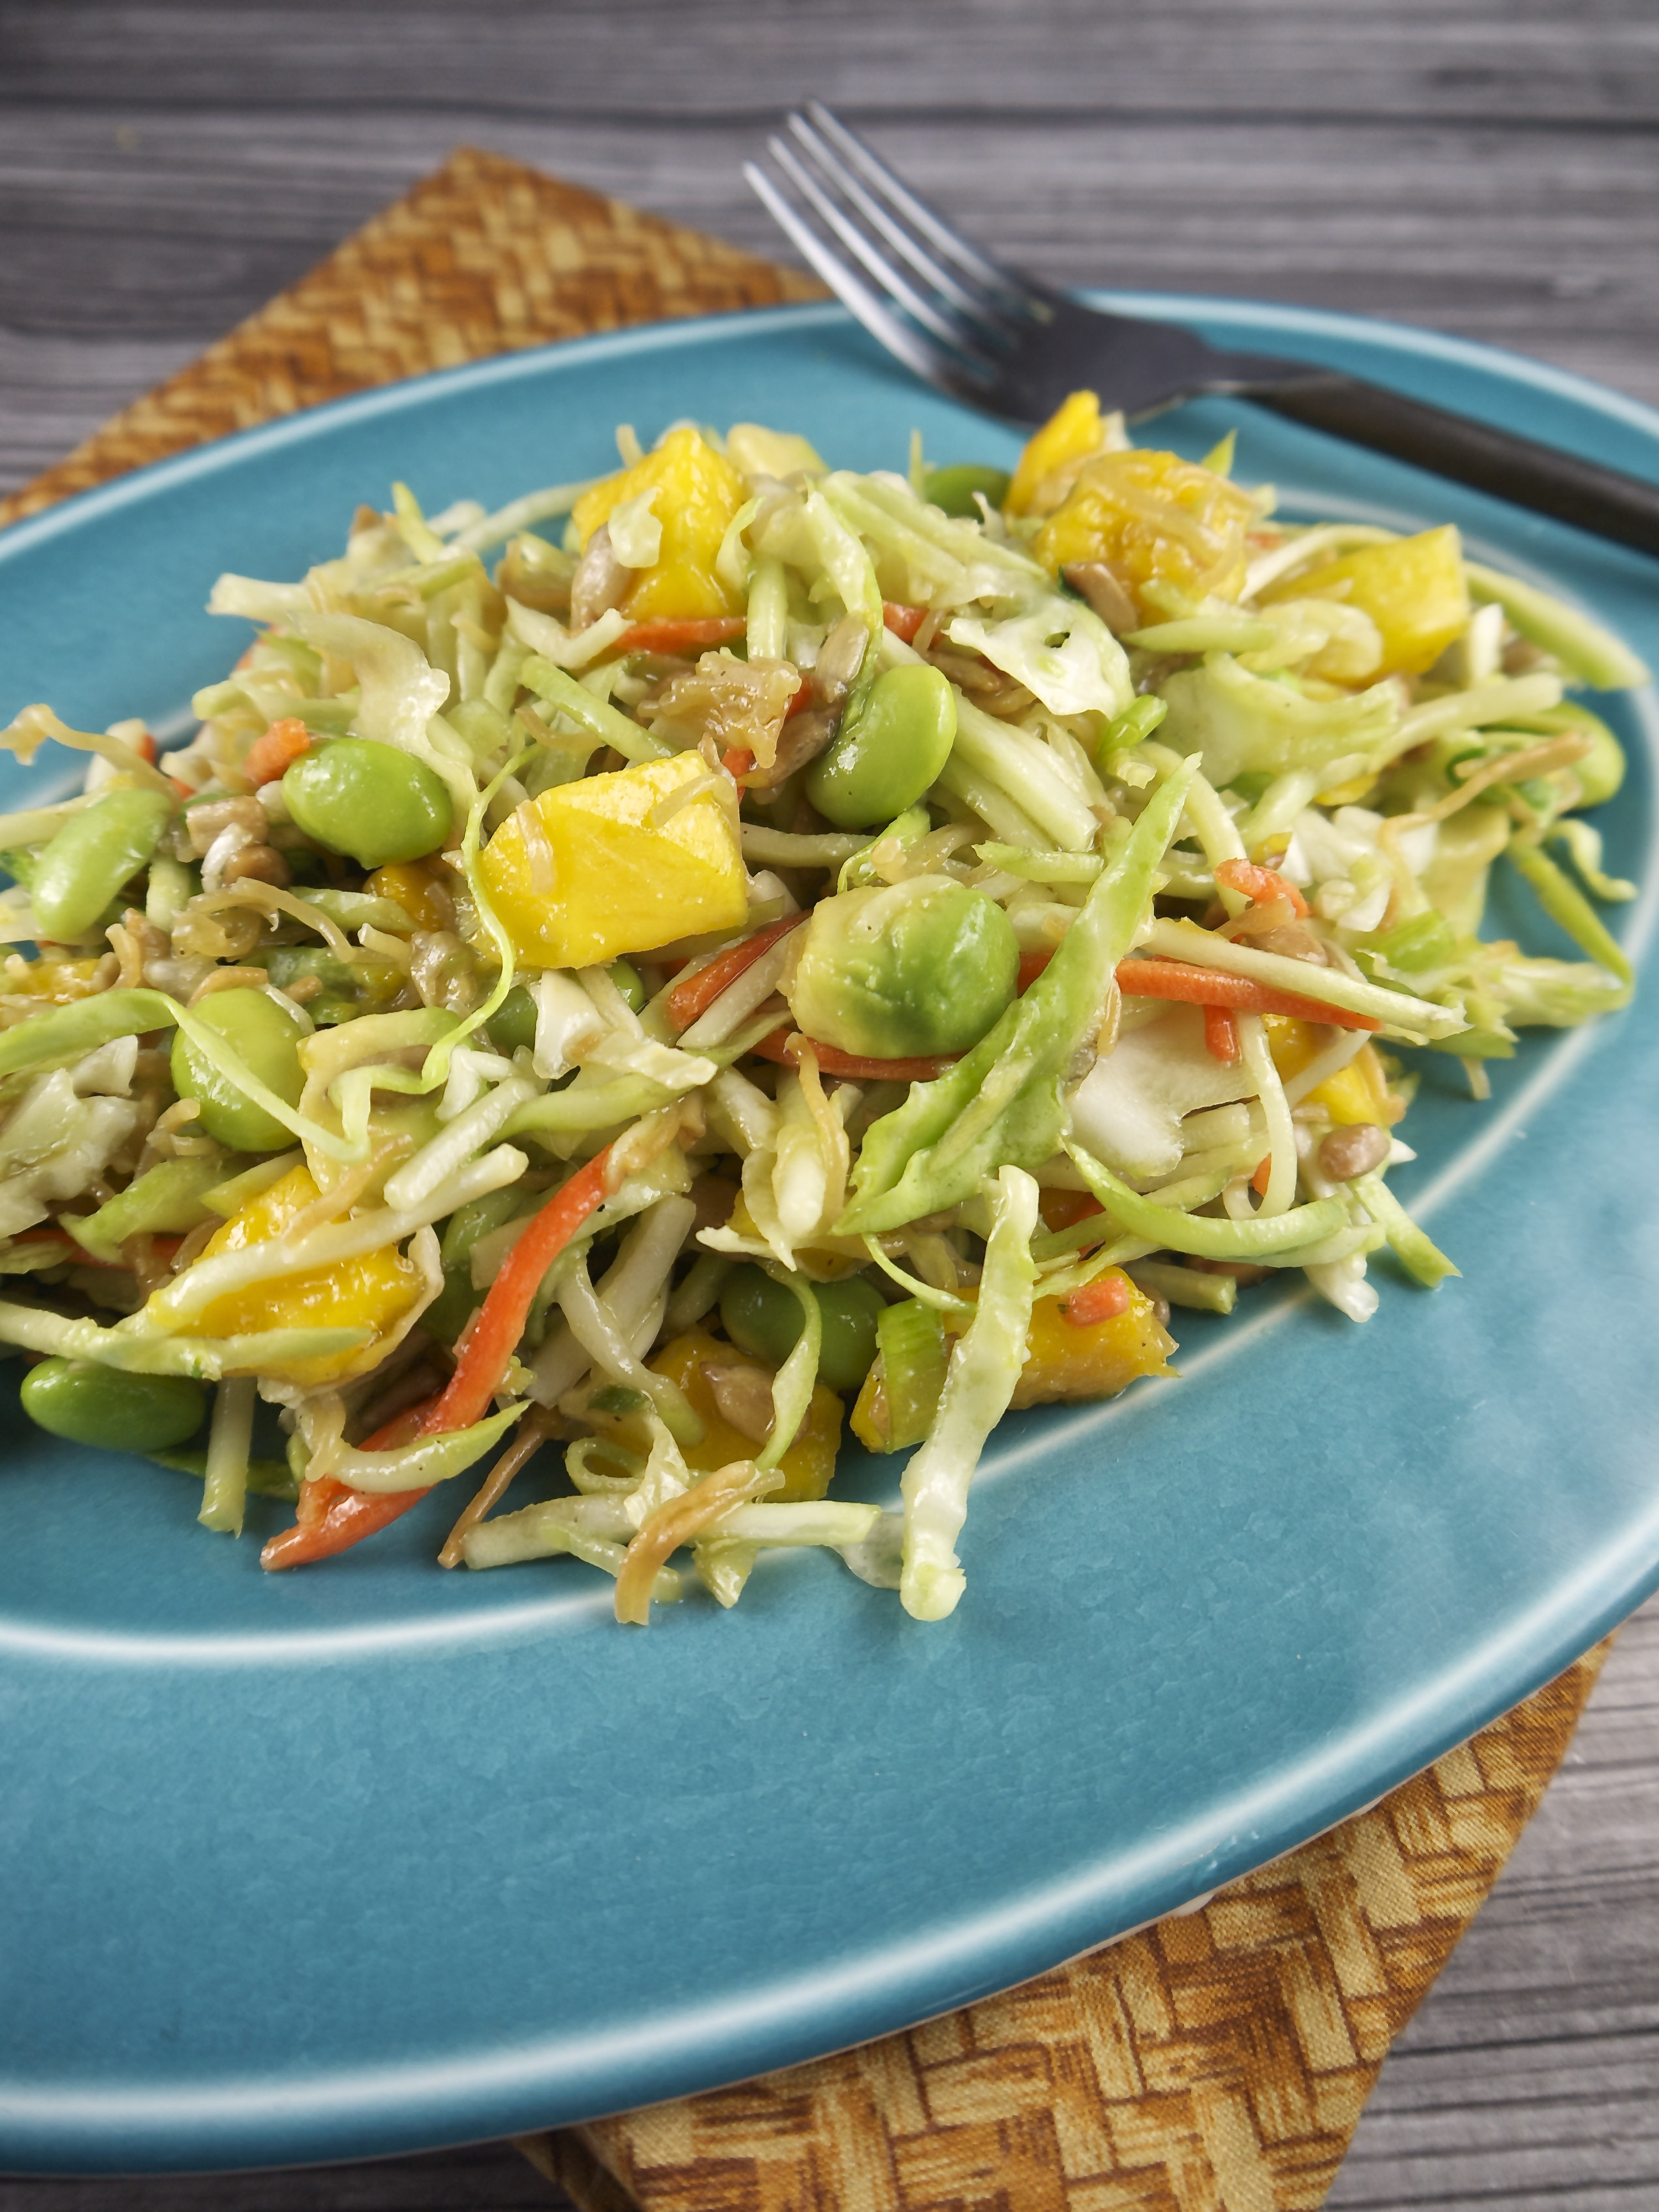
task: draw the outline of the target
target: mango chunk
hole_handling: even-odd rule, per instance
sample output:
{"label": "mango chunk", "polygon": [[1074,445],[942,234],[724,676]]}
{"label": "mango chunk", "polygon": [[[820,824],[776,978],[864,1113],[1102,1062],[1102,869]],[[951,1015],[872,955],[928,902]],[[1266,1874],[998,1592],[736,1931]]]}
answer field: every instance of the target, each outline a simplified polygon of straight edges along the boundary
{"label": "mango chunk", "polygon": [[1060,1298],[1040,1298],[1034,1304],[1025,1364],[1011,1403],[1015,1409],[1061,1400],[1085,1400],[1115,1396],[1141,1375],[1171,1375],[1167,1361],[1176,1342],[1158,1321],[1151,1297],[1131,1282],[1128,1305],[1121,1314],[1079,1327],[1066,1318]]}
{"label": "mango chunk", "polygon": [[684,936],[736,927],[747,915],[746,878],[733,816],[712,788],[669,810],[664,803],[709,773],[700,754],[687,752],[551,788],[527,805],[535,819],[527,840],[522,807],[499,827],[480,855],[483,881],[522,965],[536,969],[599,965],[622,955],[655,949]]}
{"label": "mango chunk", "polygon": [[1073,563],[1104,562],[1133,600],[1143,621],[1153,621],[1211,595],[1235,600],[1243,588],[1247,566],[1246,532],[1256,512],[1249,496],[1224,477],[1169,452],[1133,448],[1085,460],[1063,502],[1049,514],[1032,541],[1032,552],[1053,574]]}
{"label": "mango chunk", "polygon": [[[368,1343],[353,1351],[276,1365],[267,1370],[294,1382],[315,1387],[340,1379],[349,1372],[366,1372],[382,1356],[377,1342],[405,1314],[424,1286],[421,1272],[392,1245],[310,1273],[286,1275],[222,1296],[209,1304],[191,1327],[201,1334],[219,1337],[285,1328],[363,1327],[373,1332]],[[240,1250],[279,1236],[319,1194],[308,1169],[300,1164],[248,1200],[208,1241],[203,1257]]]}
{"label": "mango chunk", "polygon": [[741,613],[744,601],[715,573],[715,562],[726,531],[748,494],[740,471],[689,426],[670,430],[658,447],[634,465],[592,486],[574,505],[571,514],[583,549],[618,505],[652,495],[649,509],[661,532],[658,557],[651,566],[638,570],[621,604],[630,619],[725,617]]}
{"label": "mango chunk", "polygon": [[[1369,1122],[1387,1127],[1403,1115],[1405,1104],[1389,1092],[1385,1073],[1374,1045],[1364,1045],[1353,1060],[1308,1094],[1306,1103],[1324,1107],[1335,1126]],[[1315,1026],[1297,1018],[1268,1014],[1262,1017],[1273,1062],[1282,1079],[1291,1080],[1310,1064],[1322,1046]]]}
{"label": "mango chunk", "polygon": [[1022,452],[1006,499],[1006,510],[1012,514],[1046,514],[1060,503],[1083,462],[1101,451],[1106,440],[1097,394],[1091,390],[1072,393],[1051,417],[1033,434]]}
{"label": "mango chunk", "polygon": [[1370,616],[1382,636],[1383,656],[1378,676],[1422,674],[1468,625],[1471,609],[1456,526],[1448,525],[1402,539],[1360,548],[1264,594],[1267,599],[1319,597],[1339,599]]}
{"label": "mango chunk", "polygon": [[[1129,1301],[1124,1311],[1096,1322],[1079,1325],[1067,1319],[1062,1297],[1038,1298],[1034,1304],[1024,1369],[1011,1402],[1014,1409],[1060,1401],[1082,1401],[1115,1396],[1141,1375],[1172,1376],[1167,1362],[1176,1344],[1158,1320],[1152,1298],[1126,1277]],[[871,1385],[867,1382],[853,1416],[855,1431],[871,1449],[888,1449],[871,1425]],[[945,1322],[947,1332],[956,1336],[968,1325],[966,1317],[949,1316]]]}
{"label": "mango chunk", "polygon": [[[684,1452],[687,1466],[698,1472],[713,1472],[735,1461],[752,1457],[761,1447],[726,1422],[716,1409],[713,1392],[702,1372],[703,1364],[730,1365],[742,1358],[730,1346],[696,1328],[672,1340],[647,1362],[653,1370],[674,1381],[706,1425],[703,1441]],[[833,1476],[842,1420],[842,1400],[821,1382],[816,1386],[799,1432],[779,1464],[787,1480],[782,1488],[768,1493],[771,1502],[807,1502],[825,1497]]]}

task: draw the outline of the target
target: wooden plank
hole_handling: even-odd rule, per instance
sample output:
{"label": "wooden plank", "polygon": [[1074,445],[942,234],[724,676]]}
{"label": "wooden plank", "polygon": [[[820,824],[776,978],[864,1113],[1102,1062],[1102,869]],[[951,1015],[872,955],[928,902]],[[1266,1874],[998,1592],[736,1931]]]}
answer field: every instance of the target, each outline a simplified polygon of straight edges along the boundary
{"label": "wooden plank", "polygon": [[402,0],[394,15],[371,0],[293,0],[225,7],[212,0],[9,0],[5,54],[12,97],[81,106],[91,102],[384,108],[552,114],[570,122],[597,118],[626,134],[690,113],[757,115],[812,94],[870,116],[950,107],[983,117],[1024,109],[1043,116],[1243,112],[1304,120],[1477,115],[1507,120],[1653,118],[1659,99],[1659,46],[1645,0],[1603,0],[1573,14],[1555,0],[1376,0],[1360,9],[1315,0],[1182,0],[1154,8],[1101,8],[1093,0],[959,1],[853,0],[816,9],[765,1],[563,0],[556,10],[499,4],[459,13],[445,0]]}

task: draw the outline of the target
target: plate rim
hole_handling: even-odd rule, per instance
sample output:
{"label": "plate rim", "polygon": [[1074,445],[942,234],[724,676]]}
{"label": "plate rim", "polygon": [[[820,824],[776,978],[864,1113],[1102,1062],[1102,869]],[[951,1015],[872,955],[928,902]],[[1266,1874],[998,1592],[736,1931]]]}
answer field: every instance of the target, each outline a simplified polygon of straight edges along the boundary
{"label": "plate rim", "polygon": [[[114,514],[158,490],[215,473],[240,455],[279,451],[329,428],[395,414],[427,390],[510,382],[543,372],[554,361],[591,361],[657,350],[667,343],[712,343],[742,329],[760,334],[823,325],[859,331],[855,318],[837,301],[819,300],[670,319],[556,340],[425,371],[337,396],[156,459],[76,492],[0,527],[0,560],[27,550],[89,517]],[[1583,405],[1659,442],[1659,409],[1583,374],[1496,345],[1398,319],[1246,297],[1083,287],[1076,297],[1127,315],[1160,316],[1184,323],[1238,327],[1264,319],[1294,335],[1381,345],[1403,359],[1436,358]]]}

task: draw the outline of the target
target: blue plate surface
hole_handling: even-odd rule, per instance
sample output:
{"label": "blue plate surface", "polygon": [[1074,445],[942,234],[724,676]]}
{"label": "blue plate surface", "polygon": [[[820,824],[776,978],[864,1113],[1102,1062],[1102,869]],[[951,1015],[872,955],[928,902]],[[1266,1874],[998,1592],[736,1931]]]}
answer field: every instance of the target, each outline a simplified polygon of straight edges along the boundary
{"label": "blue plate surface", "polygon": [[[266,1504],[240,1545],[197,1530],[192,1486],[135,1460],[74,1454],[14,1421],[0,1490],[0,2167],[60,2172],[341,2160],[503,2134],[696,2090],[870,2038],[1030,1976],[1267,1861],[1378,1795],[1546,1680],[1659,1583],[1653,1319],[1659,1304],[1659,1189],[1649,1170],[1659,1040],[1640,1013],[1528,1044],[1476,1106],[1452,1061],[1430,1056],[1409,1129],[1421,1159],[1396,1179],[1464,1274],[1429,1296],[1381,1263],[1382,1310],[1359,1328],[1288,1286],[1252,1294],[1230,1324],[1180,1315],[1183,1382],[1139,1386],[1114,1406],[1011,1418],[988,1453],[963,1544],[969,1594],[948,1623],[922,1626],[823,1556],[771,1560],[731,1615],[696,1594],[641,1634],[611,1624],[608,1584],[568,1559],[472,1577],[431,1565],[456,1499],[445,1494],[326,1570],[264,1577],[257,1540],[287,1510]],[[807,307],[647,330],[486,363],[352,399],[156,466],[17,528],[0,541],[1,710],[46,697],[83,727],[137,712],[165,726],[240,653],[246,632],[199,611],[221,568],[286,579],[337,550],[354,507],[405,478],[431,512],[465,494],[490,501],[611,465],[613,423],[754,418],[801,430],[839,465],[902,467],[913,424],[935,459],[1012,458],[1013,435],[915,386],[831,308]],[[1242,477],[1276,481],[1289,511],[1462,525],[1473,550],[1582,599],[1659,663],[1659,571],[1641,558],[1229,404],[1175,414],[1158,434],[1193,455],[1238,421]],[[1302,311],[1164,299],[1116,302],[1183,316],[1222,342],[1317,358],[1659,478],[1659,416],[1566,375],[1424,333]],[[1620,923],[1638,950],[1653,917],[1649,708],[1625,699],[1607,708],[1633,757],[1626,791],[1604,811],[1610,867],[1650,884]],[[842,1486],[889,1496],[893,1467],[854,1461]],[[1539,950],[1565,950],[1517,906],[1495,918]]]}

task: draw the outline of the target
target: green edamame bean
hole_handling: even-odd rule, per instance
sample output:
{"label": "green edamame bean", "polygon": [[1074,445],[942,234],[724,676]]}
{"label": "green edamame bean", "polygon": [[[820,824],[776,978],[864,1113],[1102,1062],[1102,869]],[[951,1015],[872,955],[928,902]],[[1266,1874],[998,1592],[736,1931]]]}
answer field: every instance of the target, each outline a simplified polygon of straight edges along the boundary
{"label": "green edamame bean", "polygon": [[508,1188],[489,1193],[464,1204],[448,1218],[441,1240],[441,1258],[446,1268],[468,1263],[473,1249],[481,1240],[515,1216],[525,1203],[518,1190]]}
{"label": "green edamame bean", "polygon": [[789,996],[797,1023],[805,1034],[849,1053],[888,1060],[963,1051],[978,1042],[1012,1001],[1018,988],[1018,945],[1007,915],[984,894],[949,877],[918,876],[900,884],[848,891],[820,902],[812,913]]}
{"label": "green edamame bean", "polygon": [[371,740],[343,738],[313,748],[292,763],[283,778],[283,796],[295,823],[316,843],[354,859],[365,869],[416,860],[441,848],[451,835],[454,817],[448,792],[440,778],[424,763],[396,747]]}
{"label": "green edamame bean", "polygon": [[463,1204],[448,1219],[441,1239],[441,1257],[444,1271],[444,1288],[422,1317],[422,1328],[445,1343],[452,1344],[486,1294],[471,1282],[471,1257],[474,1246],[510,1218],[523,1206],[522,1195],[514,1189],[501,1189]]}
{"label": "green edamame bean", "polygon": [[122,788],[109,791],[67,820],[40,854],[33,876],[30,901],[44,936],[55,941],[81,937],[94,925],[125,884],[149,862],[173,808],[163,793],[149,789]]}
{"label": "green edamame bean", "polygon": [[421,1326],[430,1336],[447,1345],[453,1345],[477,1308],[483,1303],[485,1292],[473,1285],[468,1264],[444,1268],[443,1288],[421,1316]]}
{"label": "green edamame bean", "polygon": [[1005,504],[1011,482],[1010,473],[988,465],[967,463],[944,465],[926,470],[923,480],[923,498],[949,515],[958,519],[978,520],[980,511],[974,495],[981,493],[992,508],[1000,508]]}
{"label": "green edamame bean", "polygon": [[[304,1081],[297,1047],[307,1031],[296,1011],[286,1013],[271,995],[254,988],[233,988],[204,999],[195,1011],[199,1020],[222,1037],[252,1074],[288,1105],[297,1106]],[[175,1036],[171,1055],[172,1080],[179,1097],[200,1102],[199,1129],[234,1151],[276,1152],[294,1142],[290,1131],[222,1073],[179,1030]]]}
{"label": "green edamame bean", "polygon": [[145,1453],[175,1448],[197,1432],[204,1416],[206,1398],[200,1385],[188,1378],[136,1374],[111,1369],[88,1360],[49,1358],[34,1365],[21,1386],[22,1409],[37,1425],[67,1441],[105,1449]]}
{"label": "green edamame bean", "polygon": [[[877,1324],[885,1302],[868,1279],[856,1274],[836,1283],[811,1285],[821,1311],[823,1331],[818,1378],[833,1390],[844,1393],[859,1389],[874,1361],[878,1343]],[[781,1366],[798,1340],[803,1326],[802,1308],[793,1292],[776,1282],[758,1266],[744,1265],[735,1270],[724,1286],[720,1302],[720,1318],[733,1345],[775,1368]]]}
{"label": "green edamame bean", "polygon": [[497,1051],[508,1055],[520,1048],[533,1049],[538,1015],[537,1002],[528,989],[520,984],[511,987],[499,1008],[487,1024],[489,1038]]}
{"label": "green edamame bean", "polygon": [[833,743],[808,771],[805,788],[809,800],[830,823],[845,829],[870,828],[892,820],[920,799],[945,766],[957,735],[956,701],[948,681],[939,671],[926,664],[908,664],[885,671],[876,680],[859,712],[848,715]]}

